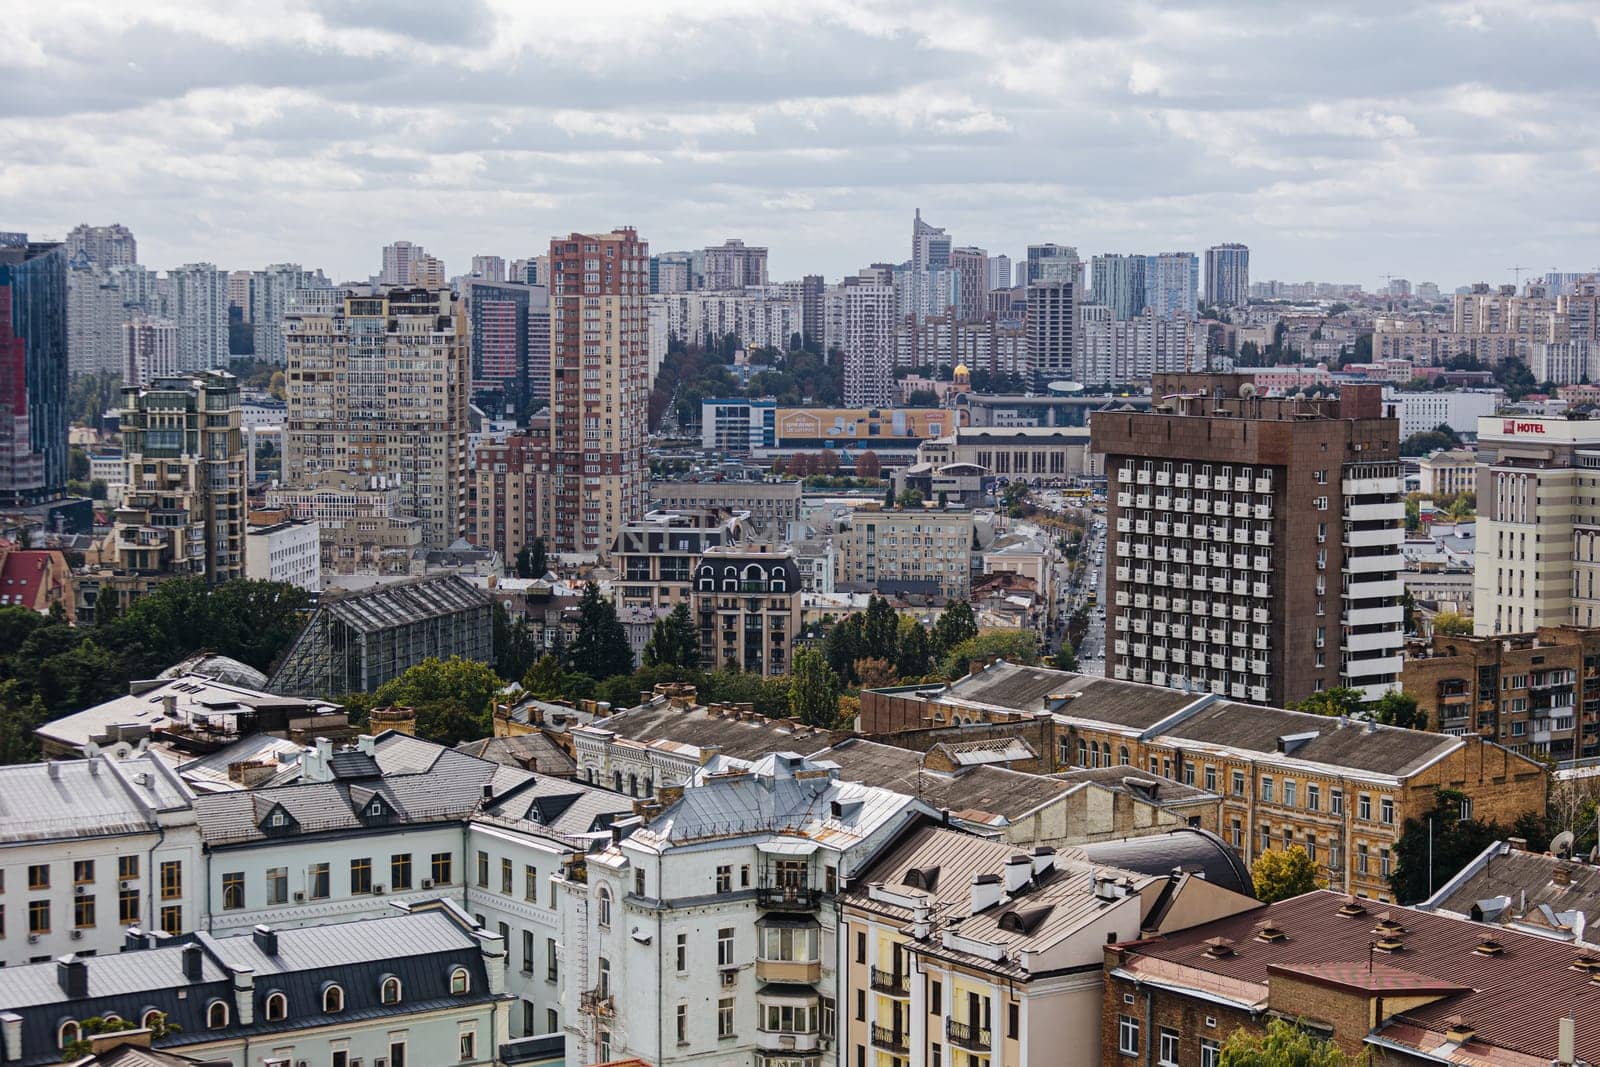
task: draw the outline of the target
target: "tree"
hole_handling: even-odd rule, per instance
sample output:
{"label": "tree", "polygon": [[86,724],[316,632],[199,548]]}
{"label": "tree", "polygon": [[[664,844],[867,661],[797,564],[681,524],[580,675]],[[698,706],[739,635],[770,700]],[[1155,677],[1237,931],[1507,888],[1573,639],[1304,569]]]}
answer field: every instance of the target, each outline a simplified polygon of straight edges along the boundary
{"label": "tree", "polygon": [[791,715],[807,725],[832,728],[838,718],[841,687],[839,678],[819,652],[813,649],[803,649],[794,656],[789,686],[788,701]]}
{"label": "tree", "polygon": [[1330,1040],[1320,1038],[1286,1020],[1271,1018],[1264,1033],[1253,1033],[1241,1027],[1233,1032],[1221,1048],[1220,1067],[1348,1067],[1349,1061],[1340,1048]]}
{"label": "tree", "polygon": [[1469,636],[1473,633],[1474,625],[1472,616],[1465,616],[1453,611],[1443,611],[1434,615],[1432,622],[1433,633],[1451,636]]}
{"label": "tree", "polygon": [[1022,630],[987,630],[953,647],[940,661],[940,674],[951,680],[965,676],[973,662],[986,664],[996,659],[1003,659],[1012,664],[1037,664],[1039,660],[1037,632]]}
{"label": "tree", "polygon": [[398,705],[416,709],[418,736],[444,744],[453,744],[489,736],[491,704],[505,683],[487,664],[453,655],[450,659],[427,658],[381,686],[376,692],[377,706]]}
{"label": "tree", "polygon": [[1000,504],[1012,518],[1021,518],[1027,515],[1030,507],[1028,500],[1030,489],[1026,482],[1018,479],[1009,483],[1001,490]]}
{"label": "tree", "polygon": [[925,498],[920,490],[913,488],[907,488],[899,494],[895,501],[901,508],[921,508]]}
{"label": "tree", "polygon": [[935,391],[927,389],[916,389],[910,393],[907,402],[907,407],[918,408],[931,408],[939,406],[939,398]]}
{"label": "tree", "polygon": [[891,685],[897,680],[892,664],[885,659],[868,657],[858,660],[853,666],[853,672],[858,681],[859,688],[864,689],[882,688]]}
{"label": "tree", "polygon": [[658,619],[653,628],[652,634],[643,651],[643,665],[650,666],[695,667],[699,662],[699,654],[697,630],[690,616],[687,604],[678,603],[668,615]]}
{"label": "tree", "polygon": [[1497,824],[1461,817],[1467,796],[1457,790],[1441,789],[1436,791],[1434,806],[1428,812],[1406,819],[1395,848],[1396,863],[1389,881],[1398,903],[1408,904],[1426,899],[1434,889],[1451,879],[1492,842],[1506,836],[1507,831]]}
{"label": "tree", "polygon": [[895,673],[901,679],[919,678],[927,674],[931,667],[931,641],[927,630],[917,619],[902,616],[899,623],[894,664]]}
{"label": "tree", "polygon": [[1056,669],[1068,671],[1076,671],[1078,667],[1077,657],[1070,641],[1064,639],[1052,659],[1052,664]]}
{"label": "tree", "polygon": [[830,668],[847,683],[854,682],[853,664],[866,654],[863,632],[863,617],[859,614],[852,614],[831,626],[823,642],[823,654]]}
{"label": "tree", "polygon": [[867,450],[858,455],[855,462],[855,472],[858,477],[869,478],[878,478],[881,473],[881,461],[875,451]]}
{"label": "tree", "polygon": [[495,671],[500,677],[510,679],[519,678],[537,659],[542,651],[532,629],[524,618],[513,622],[502,604],[497,601],[494,606],[493,624],[494,628]]}
{"label": "tree", "polygon": [[520,683],[524,691],[535,699],[548,701],[561,698],[564,694],[564,684],[566,676],[557,657],[549,653],[545,653],[534,662],[522,676]]}
{"label": "tree", "polygon": [[868,606],[863,616],[861,655],[867,657],[891,662],[896,656],[896,648],[899,631],[899,616],[885,598],[874,595],[869,600]]}
{"label": "tree", "polygon": [[1419,710],[1416,698],[1399,690],[1391,690],[1383,695],[1372,707],[1373,717],[1381,724],[1409,729],[1423,730],[1427,728],[1427,716]]}
{"label": "tree", "polygon": [[933,630],[931,651],[934,656],[942,658],[954,647],[978,635],[978,627],[969,601],[963,599],[951,601],[936,621]]}
{"label": "tree", "polygon": [[568,654],[568,664],[574,670],[596,680],[633,672],[634,664],[633,652],[612,601],[601,596],[598,585],[590,581],[580,599],[578,629]]}
{"label": "tree", "polygon": [[890,483],[885,490],[884,507],[891,508],[895,507],[896,501],[896,495],[892,483]]}
{"label": "tree", "polygon": [[1362,712],[1364,703],[1361,693],[1351,687],[1338,686],[1312,694],[1292,707],[1296,710],[1327,716],[1348,716],[1357,715]]}
{"label": "tree", "polygon": [[1321,888],[1323,883],[1318,877],[1316,864],[1301,845],[1292,845],[1286,850],[1268,850],[1260,854],[1250,867],[1255,894],[1264,903],[1272,903]]}

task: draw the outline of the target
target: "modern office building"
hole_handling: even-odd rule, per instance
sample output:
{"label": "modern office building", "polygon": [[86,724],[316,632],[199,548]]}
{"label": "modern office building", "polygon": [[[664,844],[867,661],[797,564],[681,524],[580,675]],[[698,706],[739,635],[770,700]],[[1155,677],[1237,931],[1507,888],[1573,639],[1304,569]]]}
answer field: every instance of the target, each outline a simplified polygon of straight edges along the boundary
{"label": "modern office building", "polygon": [[966,599],[971,587],[972,553],[974,542],[974,519],[972,513],[961,509],[883,508],[875,504],[855,509],[848,528],[838,536],[838,581],[856,583],[875,592],[902,595],[919,595],[948,600]]}
{"label": "modern office building", "polygon": [[469,380],[466,317],[448,289],[407,288],[362,295],[343,290],[301,290],[304,301],[285,315],[288,409],[283,478],[293,487],[331,470],[398,479],[410,515],[421,522],[426,546],[443,549],[465,533]]}
{"label": "modern office building", "polygon": [[166,292],[166,315],[178,325],[178,371],[182,373],[229,367],[231,356],[229,346],[229,275],[211,263],[191,263],[170,270],[164,281]]}
{"label": "modern office building", "polygon": [[1083,283],[1083,264],[1075,247],[1049,243],[1028,245],[1025,261],[1017,264],[1018,275],[1015,285],[1020,288],[1044,281],[1065,281],[1080,287]]}
{"label": "modern office building", "polygon": [[1400,545],[1403,539],[1397,423],[1383,416],[1379,385],[1345,386],[1338,399],[1265,398],[1241,375],[1157,375],[1153,391],[1161,401],[1153,411],[1101,413],[1092,422],[1093,447],[1104,454],[1109,488],[1107,590],[1109,617],[1108,675],[1281,706],[1337,685],[1353,687],[1371,701],[1398,685],[1403,629]]}
{"label": "modern office building", "polygon": [[1077,370],[1076,363],[1080,312],[1077,299],[1080,291],[1073,282],[1052,280],[1030,283],[1027,292],[1026,330],[1029,344],[1030,370],[1035,386],[1061,380],[1073,380]]}
{"label": "modern office building", "polygon": [[621,525],[643,514],[649,471],[645,453],[649,379],[646,320],[646,291],[648,287],[648,246],[630,226],[602,234],[574,234],[551,241],[551,490],[540,504],[552,551],[598,555],[608,549]]}
{"label": "modern office building", "polygon": [[768,250],[764,247],[746,246],[742,240],[729,238],[721,245],[704,248],[704,288],[713,291],[731,291],[767,284],[767,266]]}
{"label": "modern office building", "polygon": [[63,494],[68,476],[67,256],[61,244],[30,242],[24,233],[0,233],[0,507],[26,506],[56,500]]}
{"label": "modern office building", "polygon": [[145,386],[160,378],[171,377],[178,374],[178,327],[172,320],[141,315],[137,315],[122,325],[122,377],[124,385]]}
{"label": "modern office building", "polygon": [[1205,297],[1208,305],[1219,308],[1247,306],[1249,296],[1249,248],[1240,243],[1224,243],[1207,249],[1205,255]]}
{"label": "modern office building", "polygon": [[725,545],[705,548],[696,564],[690,611],[698,624],[701,660],[706,669],[743,671],[771,677],[786,675],[792,662],[792,644],[800,630],[802,582],[789,547]]}
{"label": "modern office building", "polygon": [[1143,312],[1149,305],[1147,290],[1147,271],[1151,257],[1135,254],[1106,254],[1093,257],[1091,263],[1091,302],[1109,308],[1115,319],[1128,319]]}
{"label": "modern office building", "polygon": [[1569,624],[1591,626],[1600,618],[1600,597],[1595,580],[1600,570],[1600,423],[1519,415],[1478,419],[1477,536],[1474,599],[1474,629],[1478,635],[1527,633],[1546,626]]}
{"label": "modern office building", "polygon": [[1009,256],[1001,254],[989,257],[987,275],[987,286],[988,290],[1007,289],[1012,288],[1012,262]]}

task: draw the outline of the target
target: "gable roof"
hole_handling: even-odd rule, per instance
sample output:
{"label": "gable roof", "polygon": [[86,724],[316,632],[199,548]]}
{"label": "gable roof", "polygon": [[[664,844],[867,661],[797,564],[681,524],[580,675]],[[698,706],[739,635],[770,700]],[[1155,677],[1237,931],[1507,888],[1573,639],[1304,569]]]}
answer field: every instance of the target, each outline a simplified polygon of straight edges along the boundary
{"label": "gable roof", "polygon": [[647,703],[594,722],[584,731],[606,731],[620,737],[646,744],[661,741],[692,746],[698,750],[715,747],[725,756],[752,760],[777,752],[803,750],[809,752],[829,746],[848,735],[839,732],[803,726],[795,720],[767,718],[751,712],[738,719],[701,705],[686,709],[672,706],[666,699],[656,699]]}

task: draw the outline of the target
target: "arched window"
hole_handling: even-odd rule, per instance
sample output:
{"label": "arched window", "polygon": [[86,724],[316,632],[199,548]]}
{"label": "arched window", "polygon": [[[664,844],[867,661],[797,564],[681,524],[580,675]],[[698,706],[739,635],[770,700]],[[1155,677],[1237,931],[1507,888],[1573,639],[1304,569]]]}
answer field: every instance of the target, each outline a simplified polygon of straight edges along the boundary
{"label": "arched window", "polygon": [[1119,765],[1126,766],[1130,765],[1130,754],[1127,745],[1119,745]]}
{"label": "arched window", "polygon": [[1102,751],[1103,765],[1107,767],[1111,766],[1111,747],[1109,742],[1102,742],[1100,747]]}
{"label": "arched window", "polygon": [[157,1009],[152,1008],[146,1010],[141,1017],[141,1028],[148,1029],[154,1030],[165,1018],[164,1013]]}
{"label": "arched window", "polygon": [[323,1009],[325,1013],[337,1013],[342,1011],[344,1007],[344,996],[342,988],[336,984],[330,984],[323,989]]}
{"label": "arched window", "polygon": [[209,1029],[222,1029],[227,1027],[229,1022],[229,1014],[227,1002],[220,1000],[212,1000],[208,1006],[207,1011],[207,1025]]}
{"label": "arched window", "polygon": [[62,1049],[80,1040],[82,1033],[80,1024],[72,1019],[62,1022],[58,1030],[58,1047]]}
{"label": "arched window", "polygon": [[1077,741],[1077,762],[1080,767],[1089,767],[1087,744],[1084,739],[1080,738]]}
{"label": "arched window", "polygon": [[389,976],[383,979],[380,989],[380,1001],[386,1005],[400,1004],[402,991],[401,982],[397,977]]}
{"label": "arched window", "polygon": [[121,1023],[121,1016],[115,1013],[106,1013],[102,1015],[102,1021],[108,1024]]}
{"label": "arched window", "polygon": [[1090,766],[1097,768],[1101,766],[1098,744],[1091,743],[1089,746],[1090,760]]}
{"label": "arched window", "polygon": [[264,1007],[265,1018],[269,1021],[281,1021],[287,1018],[287,996],[280,992],[273,992],[267,996]]}
{"label": "arched window", "polygon": [[646,798],[653,798],[654,794],[654,789],[653,780],[647,776],[644,782],[644,794]]}
{"label": "arched window", "polygon": [[628,792],[630,796],[638,796],[638,779],[636,774],[629,773],[628,780],[629,785]]}
{"label": "arched window", "polygon": [[622,790],[622,775],[620,771],[613,771],[613,777],[614,791],[620,793]]}
{"label": "arched window", "polygon": [[470,976],[465,968],[456,968],[450,974],[450,994],[455,995],[464,995],[470,991]]}
{"label": "arched window", "polygon": [[605,885],[599,885],[596,890],[596,900],[597,922],[600,927],[609,928],[611,924],[611,893]]}

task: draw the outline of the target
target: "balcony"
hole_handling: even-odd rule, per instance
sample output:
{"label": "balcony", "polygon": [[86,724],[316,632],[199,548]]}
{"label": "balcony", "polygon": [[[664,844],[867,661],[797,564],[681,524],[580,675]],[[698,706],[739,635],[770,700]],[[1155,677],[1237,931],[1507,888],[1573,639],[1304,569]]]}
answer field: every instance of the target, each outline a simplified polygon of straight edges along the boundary
{"label": "balcony", "polygon": [[598,1017],[612,1017],[615,1013],[614,997],[608,992],[603,992],[599,989],[582,991],[580,995],[580,1012]]}
{"label": "balcony", "polygon": [[1211,476],[1202,474],[1194,476],[1194,488],[1201,490],[1208,490],[1211,486]]}
{"label": "balcony", "polygon": [[870,969],[869,982],[874,991],[898,998],[909,998],[910,992],[909,974],[885,971],[873,965]]}
{"label": "balcony", "polygon": [[979,1027],[952,1019],[946,1019],[946,1039],[952,1044],[971,1051],[986,1052],[992,1048],[992,1033],[989,1028]]}
{"label": "balcony", "polygon": [[[816,1052],[820,1046],[820,1033],[814,1032],[770,1031],[758,1028],[756,1038],[757,1047],[765,1052],[782,1053],[807,1053]],[[791,1057],[786,1055],[783,1062],[793,1062]]]}
{"label": "balcony", "polygon": [[820,889],[804,886],[769,886],[757,888],[757,901],[758,907],[775,910],[808,911],[816,910],[820,906],[822,895]]}
{"label": "balcony", "polygon": [[801,961],[791,961],[762,959],[758,958],[755,965],[757,979],[762,982],[777,982],[813,985],[821,979],[821,960]]}
{"label": "balcony", "polygon": [[875,1023],[870,1026],[870,1041],[873,1046],[888,1051],[904,1055],[909,1053],[908,1035],[903,1031]]}

